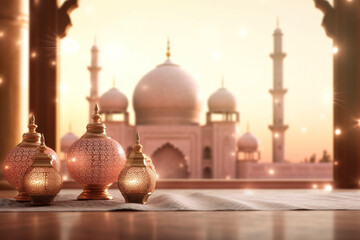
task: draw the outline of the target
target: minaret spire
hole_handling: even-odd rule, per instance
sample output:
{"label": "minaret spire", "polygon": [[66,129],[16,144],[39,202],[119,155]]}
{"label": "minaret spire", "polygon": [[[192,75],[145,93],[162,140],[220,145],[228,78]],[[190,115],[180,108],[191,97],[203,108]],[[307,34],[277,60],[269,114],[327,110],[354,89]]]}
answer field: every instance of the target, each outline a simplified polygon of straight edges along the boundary
{"label": "minaret spire", "polygon": [[277,17],[277,27],[274,32],[274,52],[270,55],[273,60],[274,77],[273,82],[273,89],[269,90],[270,93],[273,97],[273,124],[268,127],[272,132],[272,145],[273,163],[284,162],[285,138],[285,132],[289,126],[284,124],[284,96],[288,90],[283,87],[283,60],[286,55],[282,49],[282,33],[279,27],[279,21]]}
{"label": "minaret spire", "polygon": [[167,42],[167,50],[166,55],[169,60],[171,56],[170,45],[170,40],[168,37]]}
{"label": "minaret spire", "polygon": [[87,99],[89,103],[89,122],[91,122],[91,116],[96,103],[98,103],[99,96],[98,95],[98,78],[99,72],[101,68],[98,64],[98,60],[99,50],[96,44],[96,36],[94,36],[94,44],[91,49],[91,65],[87,67],[90,73],[90,82],[91,86],[90,90],[90,94],[87,98]]}
{"label": "minaret spire", "polygon": [[116,78],[114,74],[113,79],[113,88],[116,88]]}

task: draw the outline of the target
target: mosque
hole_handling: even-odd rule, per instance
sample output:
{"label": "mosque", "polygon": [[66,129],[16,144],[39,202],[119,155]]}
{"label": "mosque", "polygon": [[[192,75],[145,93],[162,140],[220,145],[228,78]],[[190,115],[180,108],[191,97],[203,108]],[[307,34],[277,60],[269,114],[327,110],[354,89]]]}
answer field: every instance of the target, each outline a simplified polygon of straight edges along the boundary
{"label": "mosque", "polygon": [[[274,63],[274,89],[269,91],[274,97],[273,110],[273,124],[269,127],[273,134],[273,162],[258,171],[260,158],[259,143],[258,138],[248,131],[244,135],[240,133],[240,118],[235,95],[223,86],[214,92],[208,99],[205,125],[200,124],[201,109],[203,101],[200,88],[192,76],[171,60],[170,47],[168,43],[165,61],[143,76],[137,84],[133,93],[133,106],[135,114],[135,125],[129,124],[128,100],[126,96],[114,86],[99,97],[98,90],[98,75],[101,68],[98,63],[99,50],[95,43],[91,50],[91,64],[88,68],[90,75],[91,86],[90,95],[86,98],[89,103],[89,120],[95,104],[99,104],[102,121],[107,125],[107,134],[119,142],[127,153],[131,151],[136,131],[141,134],[142,144],[153,161],[160,179],[184,179],[188,178],[199,179],[230,179],[254,177],[260,177],[267,174],[268,170],[273,168],[274,163],[284,163],[284,134],[288,126],[284,124],[284,96],[287,90],[283,88],[283,67],[282,62],[285,55],[282,51],[282,33],[278,25],[274,34],[274,52],[271,56]],[[69,132],[61,138],[61,152],[66,153],[70,146],[77,138],[73,133]],[[287,170],[291,175],[292,171]],[[251,170],[255,175],[251,175]]]}

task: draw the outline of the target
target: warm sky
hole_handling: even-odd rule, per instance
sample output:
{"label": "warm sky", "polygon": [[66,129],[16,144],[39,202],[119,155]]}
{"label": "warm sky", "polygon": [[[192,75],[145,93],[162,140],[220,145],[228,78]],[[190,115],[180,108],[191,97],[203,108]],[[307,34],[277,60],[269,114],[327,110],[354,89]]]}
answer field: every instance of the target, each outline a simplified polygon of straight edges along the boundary
{"label": "warm sky", "polygon": [[143,75],[165,60],[166,40],[169,35],[171,42],[172,60],[194,76],[201,88],[204,98],[202,123],[204,123],[208,96],[220,87],[221,75],[225,76],[225,87],[230,88],[237,96],[241,130],[246,131],[246,122],[250,122],[250,131],[259,138],[263,162],[271,162],[271,132],[267,129],[272,120],[272,99],[268,91],[272,86],[272,61],[269,55],[273,50],[273,41],[272,34],[275,28],[276,17],[279,16],[281,28],[284,34],[283,48],[287,55],[284,64],[284,86],[289,90],[285,97],[285,122],[290,126],[286,134],[285,156],[288,161],[298,162],[314,153],[319,157],[324,149],[332,151],[332,41],[327,38],[321,25],[322,13],[315,8],[312,0],[137,0],[126,1],[122,0],[81,0],[79,8],[72,13],[73,26],[65,39],[61,40],[61,136],[68,131],[70,121],[74,133],[79,136],[83,135],[88,119],[88,104],[86,100],[90,87],[90,79],[87,67],[90,63],[90,51],[95,34],[100,51],[100,95],[112,86],[112,76],[116,75],[116,85],[129,99],[129,112],[134,123],[134,115],[131,102],[134,88]]}

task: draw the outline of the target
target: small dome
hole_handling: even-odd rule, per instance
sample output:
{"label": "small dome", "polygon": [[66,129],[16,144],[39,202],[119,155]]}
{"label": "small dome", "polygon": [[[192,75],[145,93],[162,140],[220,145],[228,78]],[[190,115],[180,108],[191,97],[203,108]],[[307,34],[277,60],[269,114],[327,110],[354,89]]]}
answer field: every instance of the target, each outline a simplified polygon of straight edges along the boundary
{"label": "small dome", "polygon": [[60,148],[62,153],[63,152],[67,152],[70,147],[75,141],[79,139],[76,135],[71,132],[68,132],[68,133],[64,135],[61,139]]}
{"label": "small dome", "polygon": [[238,150],[244,152],[253,152],[257,151],[259,143],[258,139],[254,135],[249,132],[248,132],[244,134],[238,139],[237,146],[238,144]]}
{"label": "small dome", "polygon": [[169,59],[167,59],[164,63],[158,66],[143,77],[137,85],[134,91],[133,98],[133,104],[136,117],[136,124],[144,125],[173,124],[183,124],[188,125],[199,124],[201,111],[202,99],[200,89],[197,83],[190,74],[189,74]]}
{"label": "small dome", "polygon": [[126,112],[128,105],[128,100],[126,96],[116,88],[112,88],[109,90],[100,97],[99,102],[100,109],[100,113],[119,113]]}
{"label": "small dome", "polygon": [[216,111],[223,112],[232,112],[236,111],[237,105],[237,103],[235,95],[231,92],[225,88],[222,87],[210,96],[208,100],[208,105],[209,111],[218,112]]}

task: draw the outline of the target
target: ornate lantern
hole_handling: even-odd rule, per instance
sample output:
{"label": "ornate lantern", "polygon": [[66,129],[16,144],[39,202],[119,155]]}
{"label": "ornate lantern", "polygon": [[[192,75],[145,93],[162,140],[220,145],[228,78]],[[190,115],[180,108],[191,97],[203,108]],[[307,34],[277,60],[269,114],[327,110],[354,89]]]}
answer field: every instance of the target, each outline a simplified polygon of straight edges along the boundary
{"label": "ornate lantern", "polygon": [[129,155],[124,169],[120,174],[118,180],[118,186],[120,191],[125,199],[126,203],[135,203],[146,204],[149,196],[153,193],[156,183],[156,172],[154,167],[150,158],[145,155],[142,151],[142,145],[140,145],[140,138],[138,133],[136,139],[136,144],[134,145],[133,150]]}
{"label": "ornate lantern", "polygon": [[[37,125],[35,123],[35,119],[34,114],[30,120],[28,127],[29,128],[29,132],[23,134],[23,139],[21,143],[16,146],[16,148],[9,152],[3,163],[3,172],[6,179],[9,183],[17,189],[19,193],[15,198],[16,201],[22,202],[31,201],[29,195],[25,192],[23,184],[24,180],[24,175],[27,170],[31,165],[33,156],[38,152],[38,148],[40,144],[41,135],[36,132]],[[45,153],[50,154],[52,159],[51,163],[58,172],[60,169],[60,162],[55,152],[50,148],[46,148]]]}
{"label": "ornate lantern", "polygon": [[116,181],[117,177],[125,165],[125,154],[123,149],[119,143],[107,136],[105,130],[106,126],[100,122],[101,117],[98,112],[98,106],[95,104],[95,112],[92,116],[93,122],[87,125],[87,132],[78,140],[73,143],[68,152],[67,159],[67,167],[70,174],[74,180],[84,186],[84,190],[78,197],[79,200],[86,200],[113,199],[112,195],[108,192],[108,188]]}
{"label": "ornate lantern", "polygon": [[44,137],[42,134],[41,143],[38,148],[39,152],[33,158],[33,164],[29,168],[25,174],[24,179],[24,187],[26,191],[32,200],[32,205],[51,205],[53,200],[57,194],[61,190],[62,184],[62,178],[59,172],[53,167],[51,163],[52,159],[51,155],[45,153],[47,148],[44,141]]}

